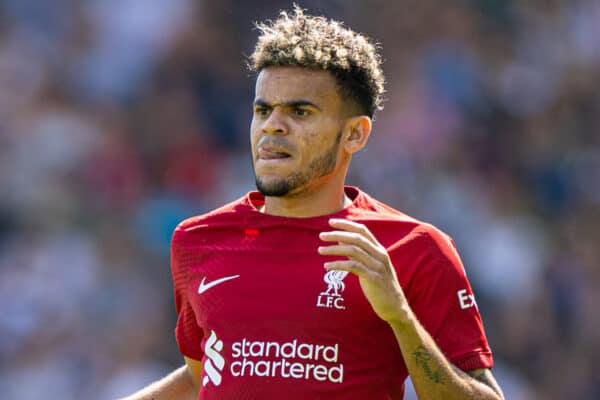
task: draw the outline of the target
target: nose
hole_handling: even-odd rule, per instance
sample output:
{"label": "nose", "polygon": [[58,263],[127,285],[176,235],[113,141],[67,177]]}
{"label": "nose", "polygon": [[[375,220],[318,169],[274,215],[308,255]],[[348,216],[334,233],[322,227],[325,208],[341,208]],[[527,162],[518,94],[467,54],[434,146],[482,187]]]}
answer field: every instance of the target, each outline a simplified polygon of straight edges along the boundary
{"label": "nose", "polygon": [[284,113],[278,108],[280,107],[275,107],[271,112],[268,117],[265,121],[262,128],[263,133],[270,135],[287,135],[288,129],[284,117]]}

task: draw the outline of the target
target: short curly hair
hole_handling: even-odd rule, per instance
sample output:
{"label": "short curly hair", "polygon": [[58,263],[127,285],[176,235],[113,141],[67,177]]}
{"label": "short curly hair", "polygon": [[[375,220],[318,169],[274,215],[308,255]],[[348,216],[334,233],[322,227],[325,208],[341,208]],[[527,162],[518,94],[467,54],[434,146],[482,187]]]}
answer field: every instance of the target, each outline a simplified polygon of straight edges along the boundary
{"label": "short curly hair", "polygon": [[383,109],[384,77],[381,66],[382,61],[376,47],[367,37],[344,26],[342,22],[305,14],[303,9],[295,5],[292,13],[281,11],[278,20],[255,24],[260,33],[255,49],[249,59],[249,68],[258,73],[263,69],[272,66],[292,66],[329,71],[335,78],[341,95],[354,101],[359,107],[360,113],[373,117],[375,111]]}

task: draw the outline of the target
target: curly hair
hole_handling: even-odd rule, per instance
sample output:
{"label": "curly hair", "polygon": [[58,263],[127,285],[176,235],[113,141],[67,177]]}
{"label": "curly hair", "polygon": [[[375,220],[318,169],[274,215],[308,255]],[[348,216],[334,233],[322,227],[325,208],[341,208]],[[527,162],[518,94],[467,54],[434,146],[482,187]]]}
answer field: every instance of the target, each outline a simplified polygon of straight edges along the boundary
{"label": "curly hair", "polygon": [[384,77],[381,66],[382,60],[374,44],[366,37],[344,26],[342,22],[305,14],[303,9],[294,4],[293,15],[281,10],[278,20],[255,24],[260,33],[255,49],[249,60],[249,68],[258,73],[264,68],[272,66],[295,66],[312,69],[329,71],[335,78],[340,95],[353,101],[360,109],[360,113],[373,117],[375,111],[383,109]]}

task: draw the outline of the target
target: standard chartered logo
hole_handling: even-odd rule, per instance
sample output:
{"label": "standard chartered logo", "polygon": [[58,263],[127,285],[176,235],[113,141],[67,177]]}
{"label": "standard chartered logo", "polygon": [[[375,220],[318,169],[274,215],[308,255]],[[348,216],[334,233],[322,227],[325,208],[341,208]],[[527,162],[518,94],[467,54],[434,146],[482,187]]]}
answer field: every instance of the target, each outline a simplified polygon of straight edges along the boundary
{"label": "standard chartered logo", "polygon": [[[250,340],[244,338],[240,341],[233,342],[231,346],[231,362],[228,369],[233,378],[244,377],[271,377],[324,381],[336,383],[343,383],[344,365],[339,362],[339,344],[325,345],[298,342],[297,339],[285,342]],[[225,365],[223,354],[224,343],[217,336],[213,330],[205,343],[204,349],[205,357],[203,368],[205,375],[202,381],[203,387],[211,383],[215,386],[220,386],[222,379],[222,375]]]}
{"label": "standard chartered logo", "polygon": [[223,342],[218,339],[215,332],[211,330],[211,334],[205,344],[204,352],[206,357],[203,366],[203,370],[206,374],[203,379],[202,383],[204,387],[210,382],[216,386],[220,385],[222,379],[221,372],[224,369],[225,361],[220,353],[223,348]]}
{"label": "standard chartered logo", "polygon": [[245,338],[232,344],[232,356],[234,360],[231,364],[230,371],[234,377],[253,376],[260,377],[276,377],[323,381],[338,383],[343,382],[343,364],[338,363],[339,357],[339,345],[323,345],[304,343],[300,343],[296,340],[282,343],[270,341],[250,341]]}

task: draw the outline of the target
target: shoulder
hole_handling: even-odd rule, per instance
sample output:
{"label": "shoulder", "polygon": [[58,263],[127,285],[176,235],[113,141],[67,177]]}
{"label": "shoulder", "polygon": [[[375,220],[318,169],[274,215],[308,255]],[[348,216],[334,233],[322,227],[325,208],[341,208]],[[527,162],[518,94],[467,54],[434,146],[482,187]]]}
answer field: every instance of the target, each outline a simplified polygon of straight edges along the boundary
{"label": "shoulder", "polygon": [[415,231],[425,248],[432,252],[433,255],[445,260],[453,260],[458,257],[455,242],[450,236],[434,225],[427,223],[422,223]]}
{"label": "shoulder", "polygon": [[451,270],[458,271],[462,274],[463,267],[453,238],[438,227],[432,224],[413,217],[363,193],[360,216],[356,215],[357,222],[364,223],[387,249],[391,257],[405,265],[409,264],[413,265],[416,271],[424,272],[431,269],[440,270]]}
{"label": "shoulder", "polygon": [[420,291],[428,292],[435,287],[443,287],[448,289],[450,294],[465,287],[466,272],[462,261],[452,238],[434,225],[427,223],[420,223],[412,232],[405,246],[399,245],[390,255],[395,265],[402,267],[402,274],[407,280],[407,291],[417,291],[410,294],[411,297]]}
{"label": "shoulder", "polygon": [[400,240],[413,242],[424,248],[446,253],[450,250],[455,248],[454,243],[451,237],[433,224],[420,220],[382,202],[363,192],[362,191],[358,210],[352,218],[370,227],[376,235],[379,234]]}
{"label": "shoulder", "polygon": [[192,233],[210,229],[229,226],[233,226],[239,223],[240,219],[245,215],[251,211],[251,207],[247,199],[247,195],[242,197],[206,213],[188,218],[180,222],[175,229],[173,235],[173,239],[186,236]]}
{"label": "shoulder", "polygon": [[351,188],[357,192],[352,209],[351,217],[358,220],[362,220],[366,222],[371,221],[381,221],[403,223],[419,223],[420,221],[373,197],[367,193],[356,188]]}

